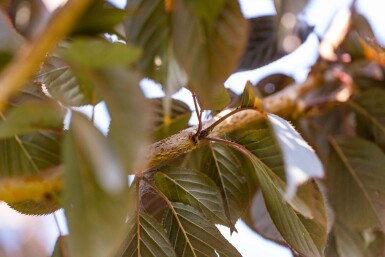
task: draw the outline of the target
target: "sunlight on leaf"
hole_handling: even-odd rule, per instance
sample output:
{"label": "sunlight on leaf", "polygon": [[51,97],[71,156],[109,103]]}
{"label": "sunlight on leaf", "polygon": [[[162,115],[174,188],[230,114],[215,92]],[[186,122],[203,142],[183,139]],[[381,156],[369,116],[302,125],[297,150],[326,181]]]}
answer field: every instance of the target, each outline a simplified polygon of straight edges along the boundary
{"label": "sunlight on leaf", "polygon": [[315,152],[289,122],[273,114],[268,114],[269,120],[274,130],[276,138],[281,148],[284,160],[286,178],[287,186],[285,196],[289,200],[293,198],[295,195],[298,185],[302,184],[312,178],[322,178],[324,175],[323,167],[321,162]]}

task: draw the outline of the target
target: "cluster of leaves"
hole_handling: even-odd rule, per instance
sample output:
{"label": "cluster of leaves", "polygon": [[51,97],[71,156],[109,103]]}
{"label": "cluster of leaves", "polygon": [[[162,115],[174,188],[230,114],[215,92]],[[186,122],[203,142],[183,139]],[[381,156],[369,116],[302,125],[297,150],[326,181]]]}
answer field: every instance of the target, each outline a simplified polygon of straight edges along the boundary
{"label": "cluster of leaves", "polygon": [[[247,21],[243,18],[237,0],[130,0],[125,10],[120,10],[101,0],[95,0],[69,35],[46,60],[35,77],[10,99],[0,117],[0,199],[19,212],[35,215],[47,214],[64,207],[70,235],[59,238],[52,256],[242,256],[221,234],[215,224],[226,225],[231,233],[236,231],[235,223],[241,218],[253,229],[264,237],[289,247],[296,255],[310,257],[383,256],[385,223],[383,216],[385,185],[384,101],[385,97],[382,48],[357,36],[354,25],[336,53],[341,56],[348,54],[353,58],[351,62],[319,60],[308,75],[314,89],[300,98],[307,108],[293,111],[283,101],[280,113],[292,120],[310,144],[316,149],[317,155],[288,121],[266,111],[263,102],[253,91],[256,87],[265,97],[274,97],[275,93],[265,89],[265,84],[279,81],[275,88],[290,87],[291,79],[274,74],[255,87],[248,83],[243,94],[232,99],[222,82],[236,69],[254,68],[274,60],[283,54],[279,49],[282,39],[272,19],[279,19],[295,1],[276,1],[279,16],[258,18],[253,21],[266,27],[252,26],[249,45],[245,49],[247,36]],[[187,127],[191,112],[187,105],[170,96],[184,86],[196,95],[198,105],[204,110],[215,112],[227,108],[229,113],[210,125],[202,127],[188,138],[196,149],[154,167],[145,167],[143,148],[150,143],[162,144],[163,140]],[[24,40],[0,14],[0,66],[5,68]],[[250,109],[258,117],[253,124],[216,138],[211,132],[226,118]],[[94,125],[94,108],[101,101],[105,102],[112,121],[106,136]],[[154,99],[145,98],[139,86],[141,78],[150,78],[162,85],[166,97]],[[88,105],[92,110],[91,118],[83,114],[77,108]],[[120,24],[124,24],[124,34],[115,28]],[[321,180],[324,169],[327,180]],[[118,39],[112,41],[111,34]]]}

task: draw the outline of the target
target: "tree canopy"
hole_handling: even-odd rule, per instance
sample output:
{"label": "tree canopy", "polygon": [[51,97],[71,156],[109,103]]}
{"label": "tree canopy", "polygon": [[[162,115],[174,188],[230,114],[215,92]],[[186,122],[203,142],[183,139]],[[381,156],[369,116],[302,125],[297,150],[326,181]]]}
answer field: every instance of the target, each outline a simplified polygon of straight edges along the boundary
{"label": "tree canopy", "polygon": [[[318,34],[320,55],[304,81],[299,83],[286,74],[272,74],[254,85],[249,81],[240,95],[224,87],[225,80],[236,71],[256,69],[279,59],[293,51],[304,42],[313,29],[299,14],[308,1],[274,0],[277,14],[249,19],[244,19],[237,0],[129,0],[124,11],[103,0],[69,0],[66,4],[55,11],[46,22],[40,21],[34,28],[31,16],[26,22],[17,18],[24,1],[1,1],[0,34],[0,199],[19,212],[31,215],[48,215],[63,207],[69,230],[69,235],[59,237],[52,256],[131,256],[154,257],[242,256],[218,231],[217,223],[228,227],[230,233],[236,233],[235,223],[241,219],[256,232],[266,238],[289,248],[295,256],[316,257],[372,257],[385,256],[385,70],[384,50],[377,42],[369,24],[357,11],[354,0],[349,10],[337,13],[324,36]],[[95,106],[103,101],[112,120],[105,136],[94,123]],[[158,98],[146,98],[139,84],[145,78],[160,84],[165,96]],[[185,103],[171,96],[182,88],[188,89],[194,101],[195,112]],[[91,108],[93,113],[89,117],[78,110],[85,105]],[[188,121],[192,115],[197,115],[199,124],[191,126]]]}

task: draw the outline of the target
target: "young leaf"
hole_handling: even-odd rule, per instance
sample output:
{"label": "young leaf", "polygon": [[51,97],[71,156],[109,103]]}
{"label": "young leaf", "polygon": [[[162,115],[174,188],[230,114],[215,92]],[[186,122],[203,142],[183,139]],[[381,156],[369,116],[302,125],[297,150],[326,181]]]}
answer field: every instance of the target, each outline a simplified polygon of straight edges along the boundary
{"label": "young leaf", "polygon": [[322,178],[324,175],[323,167],[321,162],[315,152],[294,128],[289,122],[273,114],[268,114],[269,120],[283,154],[287,186],[286,191],[286,198],[289,199],[293,198],[297,189],[298,185],[302,184],[312,178]]}
{"label": "young leaf", "polygon": [[[178,61],[185,70],[189,78],[189,86],[191,90],[197,93],[199,103],[202,109],[216,110],[221,109],[229,103],[230,99],[223,86],[224,81],[234,69],[242,52],[246,38],[246,23],[240,11],[237,1],[230,0],[222,1],[206,1],[202,0],[196,1],[177,0],[173,2],[173,11],[171,12],[172,34],[173,44],[176,56]],[[209,12],[209,10],[214,10],[214,12]]]}
{"label": "young leaf", "polygon": [[253,87],[249,81],[247,81],[244,91],[242,95],[241,102],[241,107],[251,107],[261,110],[263,109],[262,104],[262,102],[260,98],[256,97],[253,91]]}
{"label": "young leaf", "polygon": [[241,257],[240,253],[223,237],[215,225],[206,220],[200,212],[190,206],[179,203],[173,203],[172,208],[165,217],[164,222],[167,232],[167,234],[176,252],[177,256],[186,257],[195,257],[202,256],[215,257],[219,256],[224,257]]}
{"label": "young leaf", "polygon": [[339,217],[344,217],[341,221],[351,228],[362,229],[379,227],[385,232],[385,221],[383,218],[385,211],[385,204],[382,200],[385,195],[385,156],[381,149],[368,141],[358,138],[333,138],[329,137],[329,142],[333,150],[330,154],[328,161],[328,178],[329,198],[335,211]]}
{"label": "young leaf", "polygon": [[176,256],[175,252],[167,236],[164,228],[154,218],[147,214],[141,212],[139,218],[139,226],[135,216],[131,217],[131,220],[129,224],[128,236],[124,243],[124,247],[120,250],[121,252],[116,256],[123,257],[139,256],[148,257],[172,257]]}
{"label": "young leaf", "polygon": [[216,143],[210,144],[210,148],[202,162],[201,170],[209,176],[216,184],[220,190],[224,201],[225,213],[233,226],[236,222],[244,212],[249,202],[249,189],[245,178],[240,171],[240,165],[239,161],[233,153],[230,148],[222,144]]}
{"label": "young leaf", "polygon": [[226,225],[229,225],[223,205],[223,201],[221,197],[221,194],[214,182],[208,177],[202,173],[189,169],[177,167],[167,167],[162,169],[155,174],[155,182],[157,187],[167,196],[170,201],[176,202],[180,202],[191,205],[203,213],[208,219],[214,223],[218,223]]}
{"label": "young leaf", "polygon": [[[124,240],[126,234],[127,224],[125,221],[130,214],[130,210],[129,206],[132,201],[128,190],[128,182],[125,177],[121,183],[124,183],[123,188],[119,186],[118,190],[104,190],[106,185],[101,184],[94,168],[98,163],[95,162],[95,158],[100,158],[99,162],[105,162],[114,167],[115,159],[110,159],[111,154],[93,156],[96,150],[92,150],[91,148],[101,149],[104,145],[101,141],[102,134],[94,127],[91,124],[85,127],[83,122],[78,123],[79,119],[83,119],[76,114],[72,117],[70,130],[66,136],[63,148],[64,172],[64,179],[63,202],[69,230],[68,245],[68,250],[69,256],[114,256]],[[93,144],[84,144],[84,133],[80,133],[81,130],[87,131],[89,139],[94,138]],[[104,177],[108,180],[109,173],[116,170],[116,166],[114,170],[104,170]],[[109,149],[104,149],[99,153],[105,153]],[[111,173],[114,178],[116,174]],[[124,173],[124,169],[122,171],[118,173]]]}

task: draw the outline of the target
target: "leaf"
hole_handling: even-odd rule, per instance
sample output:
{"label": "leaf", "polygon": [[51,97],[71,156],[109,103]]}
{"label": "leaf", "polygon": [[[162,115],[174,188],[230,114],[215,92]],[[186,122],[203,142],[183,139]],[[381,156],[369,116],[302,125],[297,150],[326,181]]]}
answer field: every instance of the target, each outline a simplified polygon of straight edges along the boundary
{"label": "leaf", "polygon": [[138,166],[141,160],[139,150],[145,145],[150,133],[149,118],[149,107],[145,98],[139,87],[138,77],[132,71],[125,69],[115,68],[113,69],[105,69],[97,73],[93,71],[92,76],[96,89],[103,97],[106,103],[111,118],[111,122],[109,134],[109,139],[113,144],[115,151],[119,154],[120,158],[128,169],[132,169],[137,164]]}
{"label": "leaf", "polygon": [[360,94],[351,102],[349,102],[350,105],[356,113],[357,117],[358,128],[361,133],[367,134],[368,139],[372,139],[383,149],[385,149],[385,113],[384,109],[385,105],[385,90],[373,88],[364,92]]}
{"label": "leaf", "polygon": [[204,218],[202,214],[192,207],[179,203],[173,203],[172,208],[165,217],[164,221],[164,225],[166,228],[168,236],[176,252],[177,256],[186,257],[194,256],[195,257],[202,256],[215,257],[219,256],[224,257],[232,257],[241,256],[239,252],[224,238],[214,224],[211,223]]}
{"label": "leaf", "polygon": [[154,141],[159,141],[173,134],[174,134],[187,127],[189,121],[191,116],[191,111],[187,104],[181,101],[174,99],[170,99],[171,103],[170,112],[168,115],[164,107],[164,101],[168,101],[164,98],[156,98],[154,99],[150,99],[151,103],[151,107],[153,115],[152,118],[152,123],[154,124],[154,128],[153,137]]}
{"label": "leaf", "polygon": [[52,169],[41,172],[37,175],[31,176],[22,176],[3,178],[0,181],[0,200],[4,201],[12,208],[24,214],[39,215],[49,214],[60,208],[59,202],[59,195],[62,188],[62,183],[60,175],[62,174],[60,169],[56,167]]}
{"label": "leaf", "polygon": [[[354,231],[348,228],[337,222],[334,227],[334,233],[336,244],[336,248],[339,256],[360,257],[372,257],[383,256],[384,250],[383,235],[378,235],[379,233],[368,231],[365,237],[365,233],[363,232]],[[380,240],[372,240],[378,236],[379,236]]]}
{"label": "leaf", "polygon": [[54,132],[61,133],[63,129],[64,113],[57,103],[46,101],[48,102],[31,103],[27,103],[13,108],[7,113],[2,122],[0,122],[0,138],[5,138],[15,136],[21,134],[25,134],[35,132],[41,130],[53,131]]}
{"label": "leaf", "polygon": [[247,224],[251,228],[260,235],[269,240],[271,240],[279,244],[285,244],[285,240],[284,240],[274,224],[270,216],[263,198],[262,192],[259,189],[254,195],[250,205],[249,209],[243,219]]}
{"label": "leaf", "polygon": [[[8,177],[27,176],[32,176],[37,175],[42,171],[55,167],[61,163],[60,153],[61,141],[61,137],[60,133],[43,130],[39,129],[40,125],[33,131],[30,127],[28,134],[22,135],[15,135],[11,137],[0,140],[0,154],[1,158],[0,167],[0,180]],[[38,87],[31,85],[27,85],[23,90],[11,98],[7,106],[7,111],[6,115],[19,106],[34,104],[43,104],[50,100],[45,96]],[[33,114],[37,116],[27,117],[32,119],[41,114]],[[2,125],[6,126],[7,121],[3,121]],[[59,122],[54,118],[55,119],[54,123]]]}
{"label": "leaf", "polygon": [[61,56],[70,63],[76,64],[76,66],[87,69],[97,69],[106,67],[127,66],[133,64],[139,57],[141,53],[140,49],[135,47],[118,42],[112,43],[104,40],[92,39],[77,39],[71,42],[70,48],[63,48],[59,49]]}
{"label": "leaf", "polygon": [[385,157],[382,151],[375,145],[365,140],[358,138],[335,138],[329,137],[329,142],[332,148],[328,162],[328,180],[329,198],[335,211],[339,217],[344,217],[341,221],[350,228],[363,229],[375,227],[380,227],[384,232],[385,228],[385,222],[383,218],[385,211],[385,205],[382,200],[385,195]]}
{"label": "leaf", "polygon": [[315,152],[294,128],[289,122],[273,114],[268,114],[269,120],[283,154],[287,186],[285,195],[289,199],[294,197],[297,187],[312,178],[322,178],[324,175],[323,167],[321,162]]}
{"label": "leaf", "polygon": [[166,12],[164,6],[164,0],[154,0],[150,1],[144,0],[138,0],[134,1],[128,1],[126,9],[130,11],[125,20],[125,30],[127,37],[127,43],[141,47],[143,50],[143,54],[137,62],[137,67],[148,77],[158,82],[161,82],[164,87],[165,85],[165,78],[169,68],[167,64],[170,46],[170,35],[169,16]]}
{"label": "leaf", "polygon": [[252,107],[258,109],[256,110],[261,110],[263,109],[262,104],[262,102],[260,98],[255,96],[254,92],[252,87],[253,87],[249,81],[247,81],[244,91],[242,95],[241,102],[241,107]]}
{"label": "leaf", "polygon": [[208,219],[214,223],[218,223],[228,225],[227,217],[226,217],[220,192],[214,182],[204,174],[191,169],[176,167],[166,167],[163,168],[155,174],[155,181],[156,185],[167,197],[170,201],[177,202],[181,202],[192,206],[204,214]]}
{"label": "leaf", "polygon": [[[223,86],[224,81],[234,69],[242,53],[244,45],[246,39],[247,27],[238,5],[238,1],[226,0],[223,5],[223,1],[204,1],[200,0],[200,3],[182,0],[173,1],[173,10],[171,15],[173,47],[179,63],[183,67],[189,78],[189,88],[196,93],[202,109],[215,110],[224,108],[229,102],[230,98]],[[216,19],[215,13],[211,13],[212,16],[207,16],[208,10],[203,10],[208,7],[218,12]]]}
{"label": "leaf", "polygon": [[92,82],[83,74],[69,67],[67,63],[57,56],[49,56],[46,60],[38,76],[37,81],[38,81],[45,85],[50,95],[56,100],[67,106],[73,106],[96,105],[99,100],[96,96]]}
{"label": "leaf", "polygon": [[255,69],[271,62],[279,58],[284,54],[279,51],[277,41],[278,41],[277,37],[276,18],[275,16],[263,16],[261,17],[253,18],[248,20],[249,26],[250,27],[249,32],[248,38],[247,45],[238,65],[237,69],[238,71]]}
{"label": "leaf", "polygon": [[118,254],[118,256],[127,257],[133,256],[154,257],[172,257],[176,256],[175,252],[166,234],[165,230],[154,218],[147,214],[141,212],[139,220],[139,227],[137,222],[136,217],[132,217],[129,225],[128,236],[124,244],[125,245],[122,253]]}
{"label": "leaf", "polygon": [[126,11],[115,7],[114,5],[104,0],[97,0],[93,2],[83,14],[73,28],[71,34],[74,35],[92,35],[104,33],[114,33],[114,27],[118,24],[123,21]]}
{"label": "leaf", "polygon": [[[97,178],[95,168],[95,159],[90,158],[95,152],[90,148],[96,148],[101,149],[103,146],[100,141],[101,133],[93,126],[82,127],[83,122],[76,124],[81,118],[76,114],[72,117],[70,129],[66,136],[63,148],[64,172],[64,179],[63,202],[69,230],[68,245],[68,256],[114,256],[124,240],[127,229],[127,223],[124,222],[130,214],[130,206],[132,202],[128,189],[128,182],[124,187],[112,192],[105,191]],[[88,137],[95,139],[93,144],[84,143],[84,138],[78,138],[83,135],[80,130],[89,131]],[[110,163],[114,161],[106,156],[102,156],[98,155],[93,157],[103,158],[99,161],[104,161]],[[112,171],[104,170],[105,177]]]}
{"label": "leaf", "polygon": [[216,184],[220,190],[224,203],[225,213],[231,224],[234,226],[236,222],[244,212],[249,203],[249,190],[246,179],[241,173],[239,160],[236,157],[228,147],[222,144],[214,143],[216,144],[210,144],[210,148],[202,162],[201,170],[207,174]]}
{"label": "leaf", "polygon": [[293,208],[286,202],[279,187],[277,187],[279,179],[271,170],[256,157],[252,155],[250,157],[255,168],[258,179],[259,185],[263,194],[267,209],[275,225],[282,236],[291,248],[303,255],[311,257],[316,256],[323,256],[323,249],[326,243],[327,235],[326,226],[317,222],[316,220],[307,219],[295,212]]}
{"label": "leaf", "polygon": [[[285,168],[283,160],[283,156],[279,145],[269,128],[267,127],[261,129],[245,131],[237,140],[240,144],[244,146],[263,163],[264,163],[271,173],[275,173],[276,177],[275,186],[279,189],[281,193],[294,209],[306,217],[310,218],[313,217],[313,212],[306,202],[295,194],[291,199],[285,197],[286,195],[287,186],[285,182]],[[251,166],[247,166],[245,170],[248,178],[257,181],[259,180],[255,173],[255,167],[252,163]],[[263,126],[269,126],[266,122]]]}

